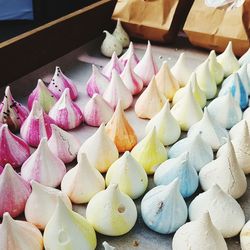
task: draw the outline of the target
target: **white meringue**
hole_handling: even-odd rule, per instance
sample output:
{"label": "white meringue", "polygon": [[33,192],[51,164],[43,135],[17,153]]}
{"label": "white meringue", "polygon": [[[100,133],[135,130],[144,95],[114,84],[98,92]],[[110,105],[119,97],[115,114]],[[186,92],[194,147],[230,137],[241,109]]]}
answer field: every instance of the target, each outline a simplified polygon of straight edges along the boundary
{"label": "white meringue", "polygon": [[105,189],[105,182],[103,177],[97,169],[91,166],[89,162],[85,153],[82,153],[79,158],[78,164],[73,168],[68,171],[65,175],[61,183],[61,189],[64,193],[68,195],[72,202],[76,203],[76,204],[89,202],[92,197],[97,193]]}
{"label": "white meringue", "polygon": [[244,226],[240,234],[240,239],[241,249],[244,250],[249,250],[250,248],[250,235],[249,237],[250,229],[250,221],[248,221]]}
{"label": "white meringue", "polygon": [[113,162],[117,160],[119,155],[118,151],[113,141],[110,139],[105,130],[105,126],[103,123],[96,132],[83,143],[78,153],[77,159],[79,161],[81,153],[86,153],[88,159],[91,165],[103,173],[106,172]]}
{"label": "white meringue", "polygon": [[245,224],[245,216],[243,211],[239,203],[229,195],[224,192],[219,186],[215,184],[207,191],[198,195],[191,203],[189,207],[189,217],[191,221],[198,219],[203,214],[208,211],[212,222],[215,227],[221,232],[224,238],[232,237],[237,235]]}
{"label": "white meringue", "polygon": [[169,184],[167,186],[163,185],[155,187],[148,192],[143,198],[141,204],[141,212],[143,220],[148,227],[154,231],[159,233],[166,234],[173,233],[181,226],[186,222],[187,218],[187,207],[185,202],[179,191],[179,182],[177,178]]}
{"label": "white meringue", "polygon": [[104,250],[115,250],[115,247],[114,247],[110,245],[109,245],[105,240],[102,244],[104,248]]}
{"label": "white meringue", "polygon": [[135,52],[134,47],[132,42],[130,42],[129,48],[127,50],[119,59],[119,60],[124,67],[125,67],[126,64],[129,58],[131,59],[131,66],[133,70],[137,64],[138,64],[139,60]]}
{"label": "white meringue", "polygon": [[112,71],[115,70],[116,70],[118,74],[121,74],[124,67],[123,66],[118,59],[117,54],[114,52],[112,55],[112,57],[110,61],[106,64],[102,70],[102,73],[110,80],[112,75]]}
{"label": "white meringue", "polygon": [[208,57],[209,59],[209,69],[211,74],[215,80],[218,86],[223,80],[224,76],[224,71],[222,67],[218,62],[216,56],[216,54],[214,50],[212,50],[209,55]]}
{"label": "white meringue", "polygon": [[250,47],[241,57],[239,60],[239,62],[241,66],[246,63],[246,64],[250,63]]}
{"label": "white meringue", "polygon": [[112,184],[107,187],[107,189],[96,194],[90,201],[87,206],[86,213],[86,217],[89,222],[94,228],[98,232],[105,235],[112,236],[117,236],[122,235],[126,233],[132,229],[135,224],[137,217],[137,212],[136,207],[132,199],[127,195],[121,192],[120,191],[117,184]]}
{"label": "white meringue", "polygon": [[170,105],[168,101],[167,101],[159,113],[156,114],[148,123],[145,130],[147,135],[154,127],[156,128],[156,132],[158,137],[164,145],[170,145],[176,142],[179,138],[181,134],[181,130],[179,125],[178,123],[173,116],[170,111]]}
{"label": "white meringue", "polygon": [[229,133],[231,140],[232,140],[236,139],[239,135],[239,131],[244,131],[245,123],[245,121],[248,127],[249,132],[250,134],[250,129],[249,131],[250,125],[250,120],[246,119],[243,115],[243,120],[242,120],[235,125],[230,129]]}
{"label": "white meringue", "polygon": [[120,19],[118,19],[117,22],[117,24],[115,29],[113,33],[113,37],[114,35],[121,44],[123,48],[124,46],[124,48],[129,46],[130,41],[129,37],[127,33],[122,26],[121,21],[120,23]]}
{"label": "white meringue", "polygon": [[249,107],[244,111],[243,115],[243,119],[244,119],[248,121],[250,121],[250,107]]}
{"label": "white meringue", "polygon": [[57,189],[42,185],[35,181],[31,181],[32,191],[26,203],[25,210],[25,217],[27,221],[33,224],[40,229],[44,229],[48,222],[52,216],[57,204],[57,198],[59,194],[61,198],[65,205],[70,209],[72,209],[72,205],[67,195],[61,191]]}

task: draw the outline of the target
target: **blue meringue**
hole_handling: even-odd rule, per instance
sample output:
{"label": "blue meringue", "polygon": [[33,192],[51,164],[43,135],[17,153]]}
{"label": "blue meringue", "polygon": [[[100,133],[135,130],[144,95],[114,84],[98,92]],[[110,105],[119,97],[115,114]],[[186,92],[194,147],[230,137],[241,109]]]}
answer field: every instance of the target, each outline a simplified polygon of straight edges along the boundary
{"label": "blue meringue", "polygon": [[142,200],[141,205],[141,209],[142,217],[145,223],[149,228],[158,233],[167,234],[174,232],[187,221],[187,207],[185,202],[182,196],[179,191],[179,181],[180,180],[176,179],[167,186],[163,185],[158,186],[152,189],[146,194]]}
{"label": "blue meringue", "polygon": [[239,75],[240,79],[242,82],[243,86],[244,86],[246,91],[249,96],[250,94],[250,81],[248,73],[248,66],[247,64],[243,64],[239,70],[237,72]]}
{"label": "blue meringue", "polygon": [[239,60],[239,62],[241,66],[246,63],[250,63],[250,48],[244,53],[246,54],[243,54]]}

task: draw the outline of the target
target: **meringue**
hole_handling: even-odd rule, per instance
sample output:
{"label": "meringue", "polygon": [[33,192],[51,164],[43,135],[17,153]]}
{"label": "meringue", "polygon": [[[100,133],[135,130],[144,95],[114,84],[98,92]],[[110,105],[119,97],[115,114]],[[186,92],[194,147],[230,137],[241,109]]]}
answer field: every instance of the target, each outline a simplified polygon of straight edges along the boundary
{"label": "meringue", "polygon": [[131,154],[138,162],[140,164],[143,166],[147,174],[153,174],[158,166],[160,164],[166,160],[167,160],[167,154],[166,150],[164,146],[158,138],[156,133],[156,129],[155,127],[132,149]]}
{"label": "meringue", "polygon": [[47,114],[56,102],[56,100],[52,94],[48,89],[44,83],[41,79],[39,79],[36,87],[29,96],[28,99],[28,106],[29,110],[31,110],[34,100],[37,100],[38,102],[42,107]]}
{"label": "meringue", "polygon": [[128,35],[126,31],[124,30],[120,21],[120,18],[119,20],[118,18],[116,27],[113,33],[113,37],[114,35],[120,43],[121,43],[124,48],[129,46],[130,42],[129,36]]}
{"label": "meringue", "polygon": [[178,179],[176,179],[166,186],[162,185],[155,187],[148,192],[143,198],[141,204],[141,212],[143,220],[148,227],[154,231],[160,233],[165,234],[169,234],[174,232],[187,221],[187,207],[185,202],[179,191],[179,183]]}
{"label": "meringue", "polygon": [[48,138],[51,136],[52,132],[51,128],[51,124],[55,124],[55,121],[51,118],[45,113],[40,105],[37,101],[34,101],[31,112],[27,118],[24,122],[20,130],[20,134],[23,139],[31,146],[36,148],[39,144],[40,140],[44,137]]}
{"label": "meringue", "polygon": [[250,119],[249,122],[247,118],[243,116],[243,120],[242,120],[235,125],[230,129],[229,133],[231,140],[233,140],[239,136],[239,131],[244,131],[245,123],[245,121],[248,127],[248,131],[250,127]]}
{"label": "meringue", "polygon": [[49,112],[49,116],[55,121],[58,126],[66,130],[74,129],[75,128],[79,126],[83,121],[83,115],[79,107],[71,100],[70,93],[69,88],[65,89],[63,93],[59,99]]}
{"label": "meringue", "polygon": [[250,48],[244,53],[246,54],[243,54],[239,60],[240,66],[244,65],[242,64],[246,64],[250,63]]}
{"label": "meringue", "polygon": [[216,229],[220,231],[225,239],[227,238],[235,236],[238,234],[245,223],[245,216],[243,211],[241,207],[238,202],[229,195],[224,192],[219,186],[215,184],[207,191],[198,195],[191,203],[189,207],[189,217],[191,221],[198,219],[203,214],[208,211],[212,222]]}
{"label": "meringue", "polygon": [[202,138],[207,144],[211,146],[213,150],[216,150],[226,142],[225,138],[229,137],[227,130],[220,125],[216,120],[212,118],[207,108],[204,109],[204,114],[201,120],[195,124],[190,128],[188,132],[188,136],[196,135],[200,133]]}
{"label": "meringue", "polygon": [[189,162],[191,162],[193,167],[198,171],[200,171],[202,167],[206,166],[205,165],[213,160],[213,152],[212,147],[205,142],[202,138],[200,132],[199,134],[189,137],[183,139],[179,141],[172,146],[168,152],[168,156],[169,158],[173,158],[177,157],[183,153],[184,152],[188,152],[189,154]]}
{"label": "meringue", "polygon": [[181,87],[183,87],[187,84],[192,72],[191,67],[190,69],[189,63],[187,59],[187,57],[185,53],[181,53],[177,61],[173,67],[172,66],[171,71],[174,77],[178,80]]}
{"label": "meringue", "polygon": [[84,108],[83,113],[85,121],[85,123],[91,126],[98,127],[103,123],[106,124],[111,118],[114,112],[112,108],[109,105],[103,98],[101,95],[95,93],[90,100],[89,100]]}
{"label": "meringue", "polygon": [[123,108],[125,109],[129,108],[132,104],[133,100],[133,97],[130,91],[125,85],[123,81],[119,75],[116,71],[117,70],[113,70],[112,73],[112,77],[110,83],[105,91],[103,95],[104,100],[114,109],[115,109],[117,105],[119,100],[120,100]]}
{"label": "meringue", "polygon": [[250,107],[249,107],[244,111],[243,115],[243,119],[244,119],[248,121],[250,121]]}
{"label": "meringue", "polygon": [[112,164],[108,171],[106,175],[106,182],[107,186],[111,184],[118,184],[120,191],[128,195],[133,199],[136,199],[140,197],[145,191],[148,185],[148,178],[146,173],[144,169],[134,158],[129,152],[125,152],[119,159]]}
{"label": "meringue", "polygon": [[121,74],[123,70],[124,67],[123,66],[118,59],[117,54],[114,52],[112,55],[112,57],[110,61],[106,64],[102,70],[102,74],[104,74],[108,79],[109,80],[111,79],[112,73],[113,70],[117,71],[118,74]]}
{"label": "meringue", "polygon": [[230,41],[227,46],[223,53],[217,56],[217,60],[219,64],[220,63],[223,68],[225,77],[226,77],[235,72],[240,68],[240,65],[237,59],[234,54],[232,46],[232,42]]}
{"label": "meringue", "polygon": [[250,95],[250,79],[248,75],[248,66],[249,65],[245,64],[243,65],[242,65],[240,69],[237,72],[242,83],[248,95]]}
{"label": "meringue", "polygon": [[191,86],[192,92],[194,97],[196,101],[200,106],[202,109],[206,104],[206,97],[205,93],[201,90],[197,82],[196,74],[194,71],[191,75],[189,80],[186,86],[181,88],[175,93],[172,103],[175,104],[180,100],[182,99],[185,94],[187,90],[189,85]]}
{"label": "meringue", "polygon": [[175,234],[173,238],[172,245],[172,250],[191,250],[189,249],[196,250],[226,250],[228,249],[225,241],[222,235],[215,227],[212,222],[208,212],[206,212],[198,219],[194,221],[189,222],[180,227]]}
{"label": "meringue", "polygon": [[105,240],[102,244],[104,248],[104,250],[115,250],[115,247],[114,247],[110,245],[109,245]]}
{"label": "meringue", "polygon": [[143,80],[144,86],[147,86],[151,80],[154,75],[158,72],[158,68],[156,63],[155,63],[153,55],[150,41],[148,41],[147,48],[144,55],[137,65],[135,66],[134,70],[137,75]]}
{"label": "meringue", "polygon": [[85,203],[89,202],[92,197],[97,193],[105,189],[105,182],[103,177],[97,169],[91,166],[89,162],[85,153],[82,153],[79,158],[80,158],[77,165],[66,173],[62,181],[61,186],[62,191],[67,194],[71,201],[77,204],[81,203]]}
{"label": "meringue", "polygon": [[112,140],[115,144],[117,148],[120,153],[132,150],[132,149],[137,143],[137,138],[133,128],[132,127],[129,123],[122,108],[120,100],[117,105],[114,113],[110,120],[107,124],[106,127],[106,131],[108,135]]}
{"label": "meringue", "polygon": [[159,71],[156,75],[155,77],[157,85],[159,91],[164,94],[166,98],[171,102],[177,90],[180,88],[178,80],[177,81],[171,72],[166,61],[164,61]]}
{"label": "meringue", "polygon": [[132,64],[132,57],[130,58],[128,58],[124,69],[121,75],[121,79],[123,80],[124,84],[130,91],[132,95],[136,95],[140,93],[142,91],[143,87],[143,82],[141,78],[134,72]]}
{"label": "meringue", "polygon": [[0,165],[4,166],[5,164],[9,163],[14,167],[20,167],[25,160],[30,156],[30,150],[28,144],[23,140],[9,131],[7,123],[0,126]]}
{"label": "meringue", "polygon": [[13,217],[15,217],[22,213],[24,210],[26,202],[31,192],[31,188],[29,184],[23,179],[22,179],[20,175],[15,172],[10,164],[6,164],[1,175],[0,176],[0,194],[1,192],[0,201],[0,217],[2,217],[5,212],[7,212]]}
{"label": "meringue", "polygon": [[[210,115],[223,127],[227,129],[231,128],[242,119],[242,113],[241,109],[239,105],[232,96],[231,92],[228,92],[226,95],[217,97],[208,105],[207,109]],[[217,112],[220,110],[222,112]]]}
{"label": "meringue", "polygon": [[104,95],[103,94],[109,83],[108,79],[103,75],[95,65],[92,65],[92,73],[86,84],[86,90],[87,94],[91,97],[96,93],[102,95]]}
{"label": "meringue", "polygon": [[155,77],[153,77],[147,87],[141,95],[140,95],[135,104],[135,111],[136,115],[140,118],[149,119],[153,118],[162,108],[166,100],[165,96],[159,92],[156,82]]}
{"label": "meringue", "polygon": [[96,236],[95,232],[93,228],[87,221],[84,217],[68,208],[66,206],[63,201],[59,196],[56,208],[51,218],[46,226],[43,237],[45,249],[62,250],[74,250],[76,249],[93,250],[96,248],[97,243]]}
{"label": "meringue", "polygon": [[40,143],[38,147],[34,153],[23,163],[21,170],[21,175],[25,180],[29,182],[32,180],[34,180],[44,185],[52,187],[56,187],[60,184],[62,179],[66,172],[66,168],[63,162],[51,152],[48,146],[47,140],[46,138],[42,138]]}
{"label": "meringue", "polygon": [[250,239],[249,235],[250,229],[250,221],[248,221],[244,226],[240,234],[240,239],[241,249],[244,250],[249,250],[250,244]]}
{"label": "meringue", "polygon": [[147,135],[155,126],[157,135],[161,142],[166,146],[166,145],[170,145],[176,142],[179,138],[181,134],[181,130],[179,125],[178,123],[173,116],[170,111],[170,105],[168,101],[167,101],[159,113],[156,114],[148,123],[145,130]]}
{"label": "meringue", "polygon": [[48,222],[52,216],[57,204],[57,198],[59,194],[61,198],[65,205],[70,209],[72,209],[72,205],[67,195],[61,191],[57,189],[45,186],[35,181],[31,181],[32,191],[26,203],[25,209],[24,214],[25,212],[25,217],[27,221],[33,224],[40,229],[44,229]]}
{"label": "meringue", "polygon": [[119,154],[117,149],[113,141],[110,139],[105,130],[105,126],[103,123],[96,132],[84,142],[80,148],[77,159],[79,161],[81,153],[86,153],[88,159],[91,165],[97,169],[102,173],[106,172],[113,162],[115,162],[118,158]]}
{"label": "meringue", "polygon": [[3,168],[4,167],[0,166],[0,175],[3,171]]}
{"label": "meringue", "polygon": [[72,81],[71,79],[70,79],[62,73],[61,69],[57,66],[53,77],[48,87],[48,88],[57,99],[59,99],[63,92],[66,88],[69,88],[70,92],[70,96],[72,100],[73,100],[77,99],[78,93],[77,89],[75,85]]}
{"label": "meringue", "polygon": [[200,183],[203,190],[208,190],[214,183],[220,186],[222,190],[236,199],[242,196],[245,192],[247,188],[247,183],[245,175],[243,171],[238,164],[233,146],[230,140],[228,140],[227,145],[227,151],[216,159],[209,163],[201,169],[199,175],[200,179]]}
{"label": "meringue", "polygon": [[191,85],[188,85],[185,94],[181,100],[179,101],[172,107],[171,112],[173,116],[178,122],[181,128],[181,130],[186,131],[194,124],[201,120],[203,115],[203,111],[199,105],[196,101],[192,92],[192,90]]}
{"label": "meringue", "polygon": [[0,224],[0,249],[4,250],[12,250],[16,249],[21,250],[43,250],[43,240],[41,232],[33,225],[31,223],[19,220],[15,220],[8,214],[10,213],[5,213],[3,217],[3,218],[2,224]]}
{"label": "meringue", "polygon": [[65,163],[67,163],[71,162],[75,159],[80,148],[80,143],[78,139],[76,137],[69,133],[63,130],[57,126],[53,124],[51,126],[52,130],[52,134],[49,140],[48,141],[48,146],[52,153],[60,159]]}
{"label": "meringue", "polygon": [[123,48],[122,44],[120,40],[118,40],[118,37],[113,34],[110,34],[108,31],[104,30],[103,33],[105,33],[105,38],[102,43],[101,48],[101,52],[104,56],[108,57],[112,57],[112,55],[114,52],[119,56],[122,52]]}
{"label": "meringue", "polygon": [[215,51],[213,49],[208,56],[209,60],[209,69],[212,76],[217,84],[218,86],[223,80],[224,76],[224,72],[223,68],[217,60]]}
{"label": "meringue", "polygon": [[29,113],[26,107],[15,101],[10,91],[10,87],[8,85],[5,90],[5,95],[3,100],[0,104],[0,123],[7,123],[11,131],[18,131],[25,120],[28,116]]}
{"label": "meringue", "polygon": [[119,58],[119,62],[123,65],[124,68],[129,58],[131,59],[131,68],[134,69],[135,67],[139,62],[139,60],[135,52],[134,47],[132,42],[130,42],[129,47],[125,53]]}
{"label": "meringue", "polygon": [[137,212],[136,207],[132,199],[127,195],[121,192],[120,191],[117,184],[112,184],[107,187],[107,189],[96,194],[90,201],[87,206],[86,213],[86,217],[88,221],[94,228],[98,232],[105,235],[112,236],[119,236],[124,234],[128,232],[132,229],[135,224],[137,217]]}

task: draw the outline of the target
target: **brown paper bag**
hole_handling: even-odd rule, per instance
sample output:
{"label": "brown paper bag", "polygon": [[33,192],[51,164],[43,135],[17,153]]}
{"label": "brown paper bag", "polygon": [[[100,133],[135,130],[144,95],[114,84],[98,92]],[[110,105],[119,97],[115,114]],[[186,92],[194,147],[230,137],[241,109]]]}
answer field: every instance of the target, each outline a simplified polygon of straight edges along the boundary
{"label": "brown paper bag", "polygon": [[203,0],[195,0],[193,5],[189,13],[186,21],[184,26],[184,30],[192,44],[202,47],[215,50],[218,52],[222,52],[226,47],[229,41],[232,41],[234,51],[236,55],[240,56],[246,52],[250,45],[249,39],[250,35],[250,0],[245,0],[244,4],[237,8],[229,10],[227,7],[221,8],[217,8],[207,7]]}
{"label": "brown paper bag", "polygon": [[120,19],[124,27],[130,36],[148,40],[158,41],[163,42],[168,41],[172,41],[176,37],[179,30],[184,23],[185,19],[187,15],[188,11],[191,7],[193,0],[118,0],[118,1],[113,14],[113,19]]}

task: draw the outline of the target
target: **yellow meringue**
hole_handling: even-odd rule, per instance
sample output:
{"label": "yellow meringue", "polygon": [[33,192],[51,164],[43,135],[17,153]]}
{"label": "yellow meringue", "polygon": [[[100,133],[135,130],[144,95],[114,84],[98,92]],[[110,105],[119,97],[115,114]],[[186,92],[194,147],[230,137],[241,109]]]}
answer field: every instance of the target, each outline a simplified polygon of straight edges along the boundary
{"label": "yellow meringue", "polygon": [[105,33],[106,36],[102,43],[101,48],[101,52],[104,56],[108,57],[112,57],[113,52],[117,52],[115,53],[119,56],[122,53],[123,47],[120,41],[113,35],[115,34],[111,34],[106,30],[102,32]]}
{"label": "yellow meringue", "polygon": [[221,82],[222,83],[224,76],[224,72],[222,67],[218,62],[216,56],[216,54],[214,50],[212,50],[209,55],[209,69],[211,74],[215,80],[218,86]]}
{"label": "yellow meringue", "polygon": [[116,27],[113,33],[113,36],[116,37],[116,38],[121,44],[124,48],[129,46],[130,42],[129,36],[128,35],[126,31],[124,30],[120,21],[120,18],[119,20],[118,18]]}
{"label": "yellow meringue", "polygon": [[250,219],[244,226],[240,234],[240,238],[241,248],[243,250],[249,250],[250,248]]}

